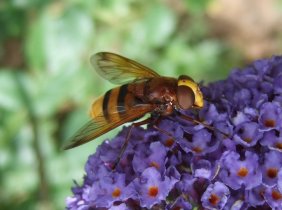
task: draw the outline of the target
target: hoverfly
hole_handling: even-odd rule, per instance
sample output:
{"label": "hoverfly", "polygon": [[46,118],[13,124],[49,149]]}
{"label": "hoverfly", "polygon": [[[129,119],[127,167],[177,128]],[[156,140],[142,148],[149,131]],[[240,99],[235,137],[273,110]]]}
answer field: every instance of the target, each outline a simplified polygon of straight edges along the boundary
{"label": "hoverfly", "polygon": [[[79,146],[92,140],[127,122],[133,121],[144,116],[145,114],[150,113],[154,116],[167,116],[173,113],[177,113],[185,119],[198,123],[202,123],[187,116],[180,114],[179,110],[187,110],[191,108],[202,108],[204,105],[203,95],[198,85],[191,77],[184,75],[179,76],[178,79],[170,77],[161,76],[153,70],[125,57],[113,53],[105,52],[100,52],[92,56],[90,60],[99,75],[105,79],[119,86],[108,91],[94,102],[91,107],[91,120],[86,124],[74,135],[69,143],[64,146],[64,150]],[[151,122],[148,119],[140,122],[133,123],[131,127],[137,126]],[[122,151],[124,151],[130,136],[131,128],[126,138]],[[203,124],[208,128],[214,130],[211,126]]]}

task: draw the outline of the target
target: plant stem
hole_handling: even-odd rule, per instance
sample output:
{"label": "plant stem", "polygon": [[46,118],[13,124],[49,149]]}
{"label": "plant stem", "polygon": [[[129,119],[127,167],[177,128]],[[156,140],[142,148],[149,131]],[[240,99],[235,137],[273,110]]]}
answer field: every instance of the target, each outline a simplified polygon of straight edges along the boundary
{"label": "plant stem", "polygon": [[15,82],[17,87],[18,87],[19,94],[22,99],[23,104],[27,110],[29,121],[31,125],[33,134],[33,145],[34,151],[38,164],[37,171],[40,185],[38,190],[39,200],[48,206],[50,206],[48,183],[45,166],[44,160],[41,149],[40,148],[39,131],[38,126],[39,124],[38,119],[34,111],[34,108],[30,97],[22,80],[21,75],[20,76],[18,72],[15,72],[14,75]]}

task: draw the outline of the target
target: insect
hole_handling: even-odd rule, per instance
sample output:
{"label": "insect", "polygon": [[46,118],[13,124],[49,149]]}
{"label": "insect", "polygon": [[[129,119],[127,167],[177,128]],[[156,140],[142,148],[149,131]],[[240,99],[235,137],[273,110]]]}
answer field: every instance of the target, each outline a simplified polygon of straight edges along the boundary
{"label": "insect", "polygon": [[[164,116],[168,116],[173,113],[177,113],[183,118],[198,123],[202,123],[187,116],[180,114],[179,110],[187,110],[191,108],[202,108],[204,105],[203,95],[198,85],[191,77],[184,75],[179,76],[178,79],[170,77],[161,76],[153,70],[125,57],[113,53],[105,52],[100,52],[91,57],[91,62],[100,76],[109,81],[120,86],[107,91],[104,95],[99,98],[92,104],[91,111],[91,120],[86,124],[72,137],[71,141],[64,146],[64,150],[79,146],[92,140],[125,123],[135,120],[144,116],[145,114],[150,113],[157,118]],[[152,121],[152,117],[141,122],[133,123],[131,127],[142,125]],[[120,157],[125,149],[129,139],[131,131],[130,129],[125,140]],[[208,128],[214,130],[211,126],[205,125]]]}

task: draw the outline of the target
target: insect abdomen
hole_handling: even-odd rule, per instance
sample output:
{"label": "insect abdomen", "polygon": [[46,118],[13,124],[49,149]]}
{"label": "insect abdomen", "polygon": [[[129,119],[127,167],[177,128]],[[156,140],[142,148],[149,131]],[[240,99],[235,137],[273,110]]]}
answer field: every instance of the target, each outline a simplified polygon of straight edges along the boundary
{"label": "insect abdomen", "polygon": [[121,86],[107,91],[104,95],[100,97],[92,104],[90,114],[92,118],[99,116],[100,117],[104,117],[106,121],[111,122],[109,121],[118,120],[115,118],[121,118],[123,114],[127,112],[133,105],[137,103],[137,99],[135,97],[132,93],[128,91],[128,84],[126,84]]}

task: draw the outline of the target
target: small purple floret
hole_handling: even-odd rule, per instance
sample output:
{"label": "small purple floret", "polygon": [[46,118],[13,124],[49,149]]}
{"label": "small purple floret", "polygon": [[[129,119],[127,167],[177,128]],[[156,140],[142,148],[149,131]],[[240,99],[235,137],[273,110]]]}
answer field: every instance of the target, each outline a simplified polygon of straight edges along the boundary
{"label": "small purple floret", "polygon": [[208,209],[223,209],[229,197],[230,193],[229,189],[227,186],[220,182],[215,182],[214,184],[210,184],[202,196],[201,200],[204,207]]}
{"label": "small purple floret", "polygon": [[177,181],[176,179],[167,177],[167,176],[162,177],[155,167],[151,167],[144,170],[140,177],[136,178],[133,182],[134,187],[137,192],[138,199],[140,200],[140,206],[144,207],[151,208],[153,205],[165,200],[171,190],[174,186]]}
{"label": "small purple floret", "polygon": [[240,160],[240,156],[238,153],[231,151],[232,152],[227,152],[223,154],[222,159],[222,170],[221,170],[219,175],[223,182],[233,189],[236,190],[240,189],[242,187],[246,188],[248,190],[253,188],[261,184],[262,180],[262,174],[259,168],[258,161],[258,156],[254,153],[250,152],[246,152],[245,154],[245,158],[244,160]]}

